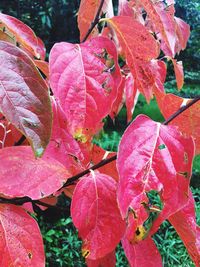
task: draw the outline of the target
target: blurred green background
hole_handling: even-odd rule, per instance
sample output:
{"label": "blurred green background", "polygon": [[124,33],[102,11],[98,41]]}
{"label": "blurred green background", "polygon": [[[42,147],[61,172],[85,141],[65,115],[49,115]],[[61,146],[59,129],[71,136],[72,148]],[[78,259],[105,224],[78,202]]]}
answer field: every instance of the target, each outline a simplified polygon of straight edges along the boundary
{"label": "blurred green background", "polygon": [[[75,43],[79,41],[79,33],[76,22],[77,18],[77,13],[80,1],[78,0],[34,0],[0,0],[0,11],[18,18],[28,24],[44,42],[48,53],[55,42],[64,41]],[[84,260],[81,255],[81,242],[73,225],[69,216],[69,211],[65,212],[61,212],[55,209],[49,209],[46,211],[36,210],[39,214],[37,218],[43,235],[45,245],[47,265],[45,266],[52,267],[77,267],[85,266]],[[176,15],[186,21],[191,27],[191,36],[186,50],[179,55],[178,59],[183,61],[185,73],[185,82],[183,90],[177,91],[174,75],[170,63],[168,67],[168,77],[165,86],[167,91],[186,97],[194,97],[200,94],[200,0],[176,0]],[[164,266],[169,267],[176,266],[185,267],[194,266],[189,257],[187,252],[172,226],[166,221],[162,225],[159,231],[155,234],[154,239],[162,255]],[[93,141],[106,149],[116,151],[119,141],[124,130],[127,126],[126,121],[126,110],[123,108],[114,123],[108,118],[105,124],[104,131]],[[142,96],[140,96],[133,117],[141,113],[146,114],[156,121],[163,121],[163,117],[160,113],[155,100],[148,105]],[[192,181],[192,189],[196,203],[197,220],[200,225],[200,156],[197,156],[194,163]],[[120,245],[118,246],[116,255],[117,261],[117,267],[126,267],[128,264]],[[59,206],[63,207],[70,206],[70,201],[62,196],[59,201]],[[113,1],[116,9],[118,1]]]}

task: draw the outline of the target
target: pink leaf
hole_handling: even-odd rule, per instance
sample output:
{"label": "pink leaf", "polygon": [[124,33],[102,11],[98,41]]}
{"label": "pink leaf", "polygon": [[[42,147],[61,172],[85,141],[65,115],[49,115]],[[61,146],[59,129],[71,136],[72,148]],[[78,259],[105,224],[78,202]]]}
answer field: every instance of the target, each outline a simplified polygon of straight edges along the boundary
{"label": "pink leaf", "polygon": [[134,217],[138,227],[142,226],[144,222],[148,217],[148,199],[146,193],[153,190],[159,191],[164,205],[163,209],[159,214],[157,218],[154,222],[152,232],[157,230],[157,227],[166,219],[185,205],[188,200],[188,194],[191,171],[192,161],[194,153],[194,144],[191,137],[184,137],[175,127],[162,125],[153,121],[144,115],[139,115],[126,130],[122,138],[119,148],[117,162],[117,166],[120,178],[119,180],[118,197],[119,204],[122,216],[125,218],[128,214]]}
{"label": "pink leaf", "polygon": [[116,266],[116,262],[115,251],[112,251],[112,252],[108,254],[102,258],[95,260],[86,259],[87,267],[114,267]]}
{"label": "pink leaf", "polygon": [[6,42],[0,42],[0,54],[1,58],[0,67],[0,109],[7,119],[26,136],[34,150],[36,156],[41,156],[49,141],[51,132],[52,117],[52,113],[50,100],[47,86],[32,60],[20,49]]}
{"label": "pink leaf", "polygon": [[141,6],[139,2],[137,1],[131,1],[123,0],[119,0],[118,9],[118,15],[121,16],[128,16],[132,17],[139,22],[144,25],[145,24],[143,16],[143,11]]}
{"label": "pink leaf", "polygon": [[113,103],[117,95],[117,91],[121,80],[120,72],[117,60],[117,53],[114,44],[108,39],[103,37],[99,37],[93,39],[90,41],[80,45],[77,44],[63,43],[56,44],[51,51],[50,56],[50,81],[54,94],[60,101],[62,107],[67,117],[69,124],[69,128],[74,137],[80,139],[84,142],[102,126],[102,119],[109,114]]}
{"label": "pink leaf", "polygon": [[188,202],[186,206],[182,209],[176,213],[169,217],[169,221],[173,226],[185,245],[193,261],[196,265],[197,266],[199,266],[200,262],[200,229],[198,225],[197,224],[196,225],[194,200],[191,191],[190,193],[190,197]]}
{"label": "pink leaf", "polygon": [[72,200],[71,211],[72,219],[79,232],[79,236],[83,239],[83,255],[92,260],[95,260],[103,257],[107,254],[114,250],[124,233],[125,228],[125,224],[121,217],[118,207],[116,197],[116,191],[117,183],[110,176],[96,172],[92,172],[89,176],[83,177],[78,183],[75,189]]}
{"label": "pink leaf", "polygon": [[132,18],[127,16],[118,16],[111,19],[104,19],[110,26],[114,30],[118,40],[119,44],[117,45],[121,47],[121,53],[125,56],[127,65],[129,67],[135,81],[137,89],[144,95],[148,101],[150,101],[155,83],[156,78],[153,69],[152,59],[156,58],[159,54],[159,44],[155,39],[145,27],[145,26],[138,22]]}
{"label": "pink leaf", "polygon": [[153,1],[149,0],[141,0],[140,2],[143,6],[149,17],[154,25],[156,31],[160,37],[162,46],[162,48],[165,54],[169,56],[174,57],[175,53],[176,37],[176,28],[174,20],[174,15],[172,10],[170,9],[173,9],[173,6],[169,7],[166,7],[163,2],[158,2],[154,3]]}
{"label": "pink leaf", "polygon": [[135,83],[132,75],[131,74],[126,77],[125,88],[126,105],[127,113],[127,122],[130,122],[132,120],[132,116],[134,111],[135,105],[136,105],[139,94],[135,85]]}
{"label": "pink leaf", "polygon": [[125,79],[126,78],[122,77],[122,80],[118,89],[117,97],[114,102],[112,106],[112,109],[110,114],[109,114],[112,119],[114,120],[114,119],[118,114],[123,106],[123,99],[124,91]]}
{"label": "pink leaf", "polygon": [[177,88],[180,90],[183,86],[184,82],[184,77],[183,68],[182,61],[178,61],[174,59],[172,59],[172,61],[174,68],[175,75],[177,84]]}
{"label": "pink leaf", "polygon": [[53,109],[53,125],[51,137],[49,144],[45,152],[44,156],[48,156],[52,158],[54,158],[64,165],[68,171],[73,174],[81,171],[81,166],[80,161],[82,161],[84,157],[78,142],[76,141],[68,131],[68,126],[67,119],[64,112],[59,104],[52,97]]}
{"label": "pink leaf", "polygon": [[16,40],[19,44],[20,45],[32,55],[39,59],[44,59],[45,55],[45,48],[43,43],[35,34],[30,27],[14,17],[0,13],[0,22],[3,23],[3,27],[6,27],[7,30],[13,34]]}
{"label": "pink leaf", "polygon": [[162,259],[156,246],[151,238],[148,238],[142,241],[137,244],[131,244],[127,239],[123,238],[122,241],[122,245],[124,249],[125,253],[130,265],[130,267],[162,267]]}
{"label": "pink leaf", "polygon": [[185,49],[187,45],[188,40],[190,35],[190,26],[182,20],[180,18],[174,17],[176,25],[176,33],[177,37],[176,46],[176,52],[179,53],[180,51]]}
{"label": "pink leaf", "polygon": [[0,193],[8,197],[22,197],[27,196],[33,199],[40,199],[49,195],[53,193],[59,189],[67,179],[67,178],[71,176],[64,166],[53,158],[49,158],[35,159],[33,154],[31,148],[27,146],[21,146],[19,147],[8,147],[0,150],[0,175],[1,179],[0,188]]}
{"label": "pink leaf", "polygon": [[35,220],[29,215],[20,207],[8,204],[0,204],[0,234],[1,238],[0,247],[0,267],[17,266],[30,266],[45,267],[45,260],[43,244],[42,237],[38,226]]}
{"label": "pink leaf", "polygon": [[[193,136],[195,142],[196,148],[196,154],[200,154],[200,122],[199,124],[200,118],[200,105],[199,101],[192,106],[177,117],[172,121],[171,120],[170,124],[177,126],[182,133],[187,135],[189,136]],[[161,112],[166,119],[182,107],[189,103],[190,99],[182,98],[172,94],[165,94],[161,92],[155,91],[157,102]]]}

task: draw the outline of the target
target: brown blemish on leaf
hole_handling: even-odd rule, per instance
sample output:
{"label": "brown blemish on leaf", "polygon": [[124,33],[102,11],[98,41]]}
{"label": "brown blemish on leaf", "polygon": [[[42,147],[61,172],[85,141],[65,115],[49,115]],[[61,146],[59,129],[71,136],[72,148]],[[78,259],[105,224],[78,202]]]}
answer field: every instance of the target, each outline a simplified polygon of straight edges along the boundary
{"label": "brown blemish on leaf", "polygon": [[138,226],[136,231],[135,232],[136,236],[135,241],[139,241],[143,240],[146,235],[146,231],[143,225],[139,225],[141,226]]}
{"label": "brown blemish on leaf", "polygon": [[178,174],[179,174],[185,177],[185,178],[189,178],[189,173],[187,172],[178,172]]}
{"label": "brown blemish on leaf", "polygon": [[29,259],[32,259],[33,255],[29,250],[28,255]]}
{"label": "brown blemish on leaf", "polygon": [[185,151],[184,153],[184,161],[187,165],[188,161],[188,155]]}
{"label": "brown blemish on leaf", "polygon": [[86,258],[89,256],[90,252],[90,251],[86,249],[82,249],[82,255],[85,259]]}

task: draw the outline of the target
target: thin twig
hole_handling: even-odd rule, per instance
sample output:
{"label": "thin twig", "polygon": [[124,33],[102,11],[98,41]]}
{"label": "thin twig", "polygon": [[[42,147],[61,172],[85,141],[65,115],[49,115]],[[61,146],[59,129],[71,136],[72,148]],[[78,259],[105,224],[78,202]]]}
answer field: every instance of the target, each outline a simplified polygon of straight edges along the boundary
{"label": "thin twig", "polygon": [[98,9],[95,17],[92,23],[91,24],[91,25],[87,32],[85,36],[82,40],[81,43],[85,42],[94,28],[98,23],[99,22],[99,18],[104,2],[104,0],[101,0],[101,2]]}
{"label": "thin twig", "polygon": [[14,198],[9,199],[2,197],[0,197],[0,203],[7,204],[23,205],[24,204],[29,202],[33,204],[35,204],[49,208],[58,209],[60,209],[62,211],[67,211],[68,209],[66,208],[54,205],[51,205],[47,203],[45,203],[40,200],[32,200],[32,199],[28,197],[24,197]]}
{"label": "thin twig", "polygon": [[72,184],[80,178],[85,175],[91,172],[90,171],[90,170],[94,170],[98,169],[103,166],[115,160],[116,160],[117,156],[115,156],[117,155],[113,156],[107,159],[105,159],[101,161],[97,164],[93,166],[74,176],[69,178],[65,184],[63,185],[61,189],[66,187]]}
{"label": "thin twig", "polygon": [[[94,170],[99,168],[117,159],[117,155],[114,156],[108,159],[103,160],[97,164],[86,170],[68,179],[66,183],[63,186],[63,188],[66,187],[72,183],[73,183],[79,179],[81,177],[89,173],[91,171],[89,170]],[[168,124],[174,119],[190,107],[200,100],[200,95],[192,100],[186,105],[182,107],[177,111],[174,113],[167,119],[161,124],[166,125]]]}
{"label": "thin twig", "polygon": [[167,125],[169,123],[173,120],[183,112],[189,108],[191,106],[200,100],[200,96],[198,96],[192,100],[186,105],[181,107],[178,111],[171,115],[168,119],[163,122],[163,125]]}
{"label": "thin twig", "polygon": [[70,209],[62,207],[55,205],[51,205],[47,203],[45,203],[39,200],[33,200],[35,201],[30,201],[34,204],[35,204],[49,208],[56,209],[58,209],[62,211],[67,211]]}
{"label": "thin twig", "polygon": [[18,141],[14,143],[14,146],[20,146],[26,139],[26,138],[23,134]]}
{"label": "thin twig", "polygon": [[[76,175],[69,178],[68,179],[67,181],[59,190],[68,186],[76,182],[77,180],[90,172],[90,170],[95,170],[110,163],[111,162],[116,160],[117,158],[116,154],[115,156],[105,159],[101,161],[97,164],[88,169],[87,169],[80,173]],[[48,204],[44,203],[39,200],[33,200],[28,197],[25,197],[8,199],[1,197],[0,198],[0,203],[7,203],[12,204],[21,205],[27,202],[29,202],[45,206],[49,206],[54,207],[59,209],[61,207],[56,206],[52,206]],[[190,107],[200,100],[200,95],[192,100],[186,105],[182,107],[177,111],[174,113],[167,119],[161,124],[166,125],[168,124],[178,116],[181,114]]]}

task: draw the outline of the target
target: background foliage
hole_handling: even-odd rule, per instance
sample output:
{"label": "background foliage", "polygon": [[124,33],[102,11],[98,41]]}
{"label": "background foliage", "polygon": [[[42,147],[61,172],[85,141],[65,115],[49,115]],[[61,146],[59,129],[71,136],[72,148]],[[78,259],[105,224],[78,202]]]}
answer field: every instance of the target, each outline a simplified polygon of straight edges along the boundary
{"label": "background foliage", "polygon": [[[49,0],[45,1],[41,0],[1,0],[0,5],[1,12],[15,16],[30,26],[45,43],[48,52],[55,42],[66,41],[74,43],[79,41],[79,34],[76,21],[79,4],[80,0]],[[45,244],[47,261],[47,266],[51,267],[64,266],[85,266],[83,258],[81,256],[81,242],[78,238],[77,233],[67,213],[50,210],[44,212],[40,211],[38,219],[42,231]],[[176,9],[177,15],[185,20],[191,27],[191,36],[186,50],[180,54],[179,59],[182,59],[185,67],[185,84],[183,89],[179,94],[184,97],[193,97],[200,94],[200,38],[200,4],[199,0],[177,0]],[[154,238],[163,258],[164,266],[193,266],[191,261],[181,241],[178,237],[172,226],[169,227],[169,223],[165,221]],[[114,123],[108,119],[104,130],[94,141],[106,149],[111,150],[116,150],[122,133],[126,127],[126,112],[123,108]],[[150,105],[146,104],[143,97],[140,97],[134,114],[134,118],[138,113],[143,113],[158,121],[164,120],[157,107],[155,100],[151,101]],[[195,160],[192,183],[194,196],[197,203],[196,207],[197,213],[197,222],[200,223],[200,191],[199,187],[200,167],[200,155]],[[117,260],[117,266],[127,266],[127,263],[120,247],[119,247],[116,254]],[[168,92],[172,92],[178,94],[175,88],[176,86],[173,74],[168,79],[166,86]],[[59,205],[64,206],[63,202],[70,204],[67,199],[61,198]],[[112,2],[117,3],[117,1]]]}

